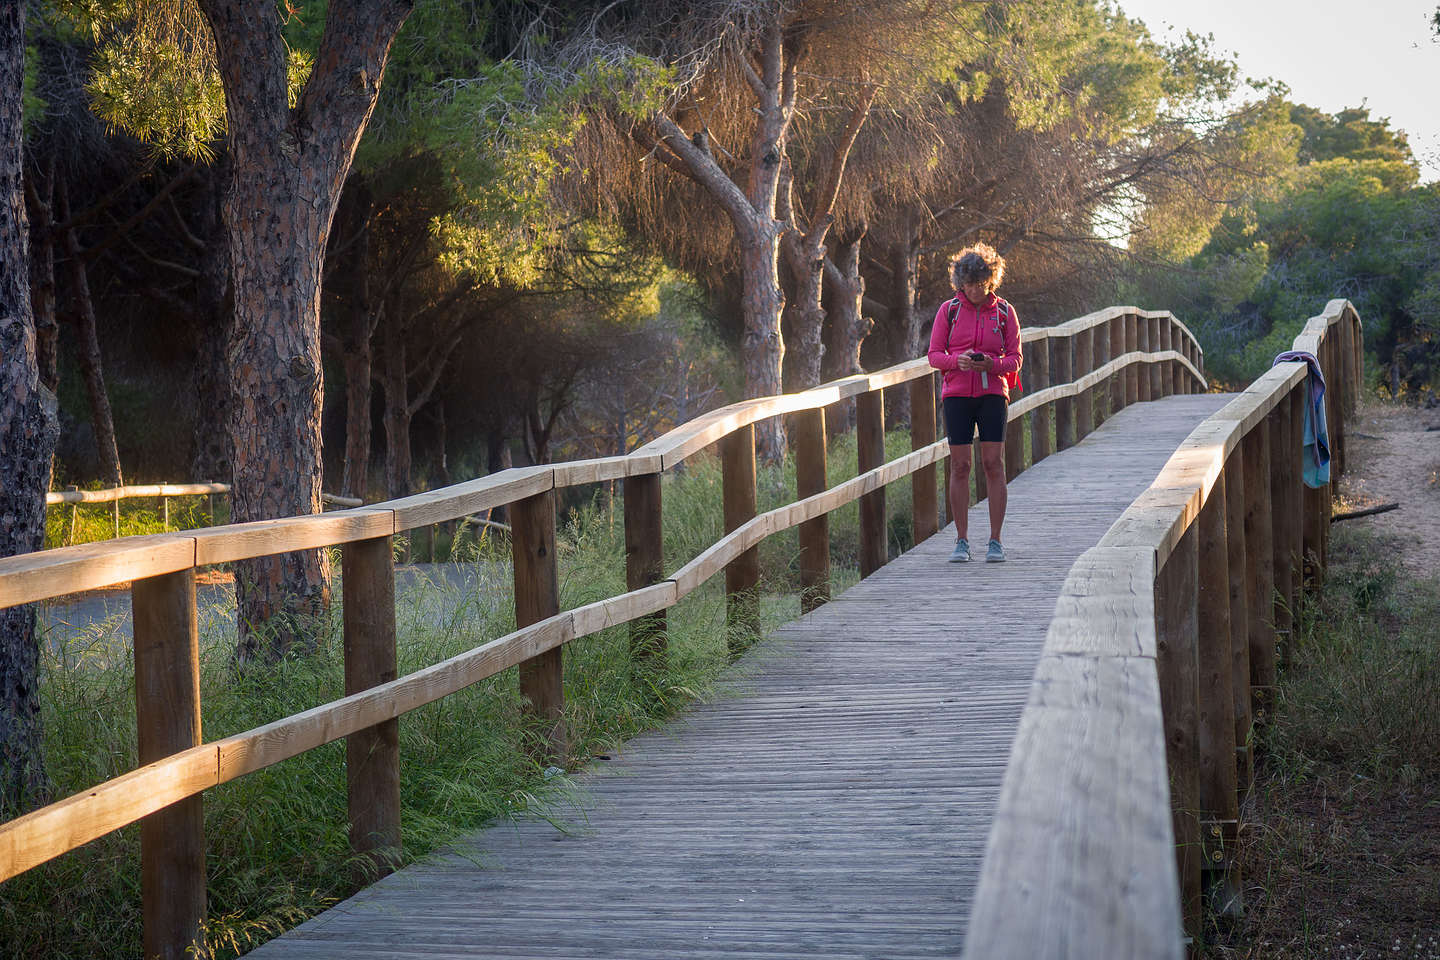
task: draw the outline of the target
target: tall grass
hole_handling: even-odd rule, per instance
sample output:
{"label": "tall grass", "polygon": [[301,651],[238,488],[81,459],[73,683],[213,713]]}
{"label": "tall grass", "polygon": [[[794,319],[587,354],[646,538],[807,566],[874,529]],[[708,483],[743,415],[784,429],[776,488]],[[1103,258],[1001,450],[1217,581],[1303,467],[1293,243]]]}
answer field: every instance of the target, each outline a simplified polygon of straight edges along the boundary
{"label": "tall grass", "polygon": [[[336,742],[210,790],[204,796],[209,877],[205,951],[213,957],[234,957],[354,892],[356,868],[348,848],[343,742]],[[526,755],[516,670],[510,670],[400,718],[403,856],[406,863],[446,845],[464,831],[510,817],[538,814],[562,822],[574,816],[566,777],[541,768]],[[659,723],[708,691],[728,660],[723,579],[716,578],[668,611],[669,656],[633,666],[627,627],[616,628],[566,644],[564,683],[572,768]],[[7,958],[134,957],[141,952],[138,826],[113,833],[0,885],[0,954]],[[116,656],[112,630],[101,624],[85,630],[42,637],[42,687],[47,769],[58,799],[120,774],[136,766],[134,678],[128,655]],[[238,733],[344,695],[339,604],[330,619],[318,625],[314,654],[236,673],[232,622],[225,612],[201,611],[202,725],[206,741]],[[492,534],[451,547],[465,576],[435,576],[406,587],[396,605],[401,673],[442,660],[514,629],[507,541]],[[625,592],[623,510],[603,502],[599,493],[562,517],[557,536],[561,605],[566,609]],[[666,570],[676,569],[722,536],[720,463],[702,454],[663,482]],[[798,614],[795,534],[793,530],[763,543],[761,617],[767,631]],[[858,510],[853,504],[831,515],[833,585],[837,592],[857,580]],[[759,510],[767,510],[795,499],[794,466],[759,471]],[[901,481],[888,489],[892,554],[910,543],[910,484]],[[833,442],[829,477],[833,485],[856,474],[855,438],[852,433]],[[887,458],[908,451],[906,435],[887,436]]]}

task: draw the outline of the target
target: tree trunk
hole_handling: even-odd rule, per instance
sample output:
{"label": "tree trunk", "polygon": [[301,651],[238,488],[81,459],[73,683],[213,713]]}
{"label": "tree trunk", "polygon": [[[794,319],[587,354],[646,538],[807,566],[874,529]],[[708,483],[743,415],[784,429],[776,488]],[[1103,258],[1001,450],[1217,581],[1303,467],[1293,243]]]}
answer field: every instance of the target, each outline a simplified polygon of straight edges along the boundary
{"label": "tree trunk", "polygon": [[[41,382],[36,351],[36,337],[28,279],[28,230],[22,191],[22,75],[24,60],[24,3],[0,5],[0,264],[0,400],[0,557],[37,551],[43,547],[46,484],[58,430],[55,397]],[[33,604],[0,610],[0,819],[6,819],[44,801],[47,790],[42,754],[37,642]]]}
{"label": "tree trunk", "polygon": [[342,299],[344,330],[342,334],[343,362],[346,380],[346,440],[342,492],[343,496],[366,498],[372,437],[371,403],[372,399],[372,335],[375,325],[369,278],[369,226],[373,203],[368,186],[352,181],[352,198],[345,233],[355,236],[343,255],[343,268],[331,275],[344,285],[347,296]]}
{"label": "tree trunk", "polygon": [[[230,428],[234,458],[233,519],[247,521],[320,512],[322,478],[320,420],[322,389],[319,304],[323,260],[336,204],[361,134],[374,108],[391,42],[412,5],[408,0],[338,0],[330,4],[314,67],[294,110],[288,104],[286,48],[281,35],[279,10],[273,0],[200,0],[215,38],[218,64],[226,96],[231,181],[226,206],[235,299],[235,327],[228,354],[236,393]],[[236,656],[243,663],[258,655],[273,659],[306,635],[306,619],[322,612],[328,602],[329,571],[324,552],[311,550],[237,563],[236,576],[240,636]]]}
{"label": "tree trunk", "polygon": [[[31,236],[37,241],[31,250],[30,292],[36,333],[37,364],[41,383],[54,394],[58,386],[58,356],[59,326],[57,314],[54,263],[53,207],[54,199],[55,163],[53,154],[47,162],[48,169],[43,177],[36,172],[31,184],[27,185],[31,199],[31,210],[33,219]],[[33,188],[35,183],[39,184],[44,193]]]}
{"label": "tree trunk", "polygon": [[890,260],[892,280],[890,309],[895,322],[902,324],[902,338],[903,348],[901,356],[893,358],[896,362],[918,358],[928,351],[928,330],[923,312],[917,309],[920,238],[923,222],[917,210],[911,209],[902,224],[903,237],[890,246]]}
{"label": "tree trunk", "polygon": [[[102,356],[98,338],[98,323],[88,281],[88,276],[75,228],[71,227],[64,230],[64,241],[71,268],[77,330],[76,353],[89,404],[97,453],[104,479],[114,488],[124,485],[113,418],[104,381]],[[66,183],[62,179],[58,184],[58,212],[62,221],[70,221],[71,213]]]}
{"label": "tree trunk", "polygon": [[232,391],[227,363],[227,350],[233,327],[234,304],[231,294],[229,248],[221,215],[223,172],[227,161],[223,155],[208,179],[197,210],[197,231],[204,246],[199,251],[199,272],[195,308],[197,320],[197,353],[193,376],[193,387],[198,409],[190,446],[191,478],[197,481],[229,483],[232,478],[229,425]]}
{"label": "tree trunk", "polygon": [[[833,350],[829,354],[831,359],[826,379],[839,378],[865,372],[859,359],[863,342],[873,328],[873,321],[863,315],[864,279],[860,271],[860,255],[865,229],[863,225],[837,243],[834,257],[825,259],[826,279],[831,287],[829,296]],[[847,401],[840,409],[832,425],[827,421],[832,436],[846,432],[854,426],[854,401]],[[894,391],[906,397],[907,391]]]}
{"label": "tree trunk", "polygon": [[381,378],[384,396],[383,424],[386,437],[386,481],[387,497],[394,498],[406,496],[411,492],[411,477],[412,463],[410,439],[411,409],[408,393],[407,356],[405,332],[397,320],[391,319],[385,327]]}

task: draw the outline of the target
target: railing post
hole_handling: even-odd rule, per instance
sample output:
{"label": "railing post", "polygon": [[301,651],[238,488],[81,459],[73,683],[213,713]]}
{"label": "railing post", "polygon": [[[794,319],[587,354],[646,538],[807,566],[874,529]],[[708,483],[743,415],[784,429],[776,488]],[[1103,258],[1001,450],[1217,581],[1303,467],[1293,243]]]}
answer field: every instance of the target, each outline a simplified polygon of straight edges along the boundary
{"label": "railing post", "polygon": [[1264,722],[1272,699],[1276,677],[1274,616],[1275,558],[1271,492],[1273,481],[1270,452],[1273,416],[1269,416],[1250,430],[1244,438],[1241,451],[1245,461],[1244,476],[1244,495],[1245,507],[1243,525],[1246,548],[1248,635],[1252,716],[1256,722]]}
{"label": "railing post", "polygon": [[[1161,345],[1162,339],[1162,326],[1168,323],[1168,319],[1157,316],[1146,318],[1150,333],[1148,349],[1152,352],[1159,352],[1163,349]],[[1160,362],[1148,364],[1151,400],[1165,396],[1162,370],[1165,364]]]}
{"label": "railing post", "polygon": [[[1108,323],[1109,329],[1109,354],[1107,362],[1113,362],[1125,354],[1125,315],[1120,315],[1111,318]],[[1127,377],[1125,371],[1121,370],[1110,376],[1110,416],[1113,416],[1126,406],[1126,392],[1125,385]]]}
{"label": "railing post", "polygon": [[[861,496],[859,503],[860,527],[860,574],[863,579],[885,565],[887,558],[886,503],[885,491],[883,487]],[[858,469],[861,474],[884,465],[884,436],[883,391],[872,390],[858,396],[856,405],[857,425]]]}
{"label": "railing post", "polygon": [[[1139,351],[1147,353],[1151,351],[1151,326],[1149,318],[1136,315],[1136,347]],[[1137,368],[1137,399],[1142,402],[1148,401],[1153,398],[1150,379],[1151,365],[1145,364]]]}
{"label": "railing post", "polygon": [[978,503],[986,499],[988,495],[987,485],[979,441],[972,441],[970,446],[972,459],[971,477],[975,491],[973,503]]}
{"label": "railing post", "polygon": [[1223,467],[1226,492],[1226,519],[1227,566],[1229,579],[1229,626],[1231,661],[1231,685],[1234,725],[1234,757],[1237,781],[1237,805],[1248,792],[1253,781],[1253,758],[1250,752],[1251,736],[1251,672],[1249,636],[1247,544],[1245,534],[1246,510],[1245,496],[1249,469],[1244,462],[1243,447],[1237,445]]}
{"label": "railing post", "polygon": [[[727,534],[754,518],[757,510],[755,434],[753,423],[733,431],[721,441],[724,527]],[[752,547],[742,553],[726,567],[728,652],[732,658],[738,657],[759,633],[758,592],[760,569],[758,547]]]}
{"label": "railing post", "polygon": [[[194,569],[134,581],[132,592],[138,760],[142,766],[202,743]],[[201,941],[201,925],[206,913],[206,859],[202,796],[195,794],[141,820],[141,876],[143,915],[143,954],[146,960],[185,960]]]}
{"label": "railing post", "polygon": [[1199,693],[1197,576],[1198,536],[1195,524],[1190,525],[1156,575],[1155,598],[1157,648],[1156,667],[1159,681],[1171,794],[1172,813],[1185,929],[1194,938],[1200,937],[1201,921],[1203,853],[1199,817],[1200,804],[1198,728]]}
{"label": "railing post", "polygon": [[[523,627],[559,614],[558,581],[555,548],[555,496],[553,489],[517,501],[511,505],[516,627]],[[538,742],[534,744],[533,753],[542,762],[565,761],[567,740],[563,719],[563,647],[557,646],[519,663],[519,685],[522,698],[527,701],[525,715],[538,729]]]}
{"label": "railing post", "polygon": [[[1032,463],[1038,463],[1051,453],[1051,419],[1050,404],[1042,404],[1034,409],[1031,415],[1031,453]],[[1031,392],[1037,392],[1050,386],[1049,374],[1048,349],[1049,337],[1033,342],[1025,357],[1026,378],[1032,382]]]}
{"label": "railing post", "polygon": [[[934,373],[909,381],[911,421],[911,450],[918,450],[933,444],[937,440],[936,407],[934,396]],[[938,531],[938,502],[935,466],[931,464],[916,471],[912,476],[913,531],[914,541],[917,545]]]}
{"label": "railing post", "polygon": [[1215,845],[1208,851],[1207,868],[1224,873],[1220,911],[1227,916],[1240,901],[1239,869],[1234,847],[1238,832],[1237,768],[1235,761],[1235,723],[1232,687],[1233,661],[1231,650],[1229,561],[1226,524],[1228,503],[1224,471],[1216,479],[1197,519],[1199,531],[1199,725],[1201,809],[1209,823],[1203,826],[1207,842]]}
{"label": "railing post", "polygon": [[[792,418],[797,477],[797,495],[800,500],[828,490],[827,464],[826,408],[798,411]],[[807,613],[830,600],[829,514],[823,513],[813,519],[802,522],[798,528],[802,613]],[[929,411],[930,432],[934,432],[934,403],[932,377],[926,377],[914,382],[923,384],[930,392],[923,399],[918,390],[912,391],[911,415],[912,426]],[[933,467],[930,476],[931,503],[929,517],[935,519]],[[916,492],[917,543],[919,539],[919,486]]]}
{"label": "railing post", "polygon": [[[1139,401],[1139,365],[1132,364],[1126,368],[1124,380],[1125,400],[1126,407]],[[1129,353],[1135,352],[1139,349],[1138,340],[1138,330],[1139,322],[1138,315],[1134,313],[1127,313],[1124,318],[1124,352]]]}
{"label": "railing post", "polygon": [[[623,482],[627,590],[636,590],[663,581],[662,473],[628,475]],[[661,611],[633,622],[630,628],[630,645],[632,664],[653,658],[663,662],[667,649],[667,626],[666,613]]]}
{"label": "railing post", "polygon": [[[395,679],[398,675],[396,641],[392,537],[385,536],[342,545],[344,688],[347,696]],[[356,881],[369,883],[393,870],[399,861],[401,846],[401,808],[398,721],[395,717],[346,737],[346,768],[351,850],[356,854]]]}
{"label": "railing post", "polygon": [[1294,392],[1290,391],[1280,398],[1268,416],[1270,437],[1273,573],[1275,595],[1274,620],[1277,645],[1277,663],[1287,651],[1293,630],[1297,599],[1294,588],[1298,536],[1296,504],[1299,500],[1293,473],[1295,457],[1291,434],[1291,405]]}
{"label": "railing post", "polygon": [[1286,504],[1294,515],[1292,519],[1292,581],[1290,592],[1297,613],[1302,600],[1302,594],[1305,584],[1305,568],[1307,561],[1307,527],[1311,526],[1307,509],[1306,487],[1303,480],[1303,451],[1304,409],[1308,399],[1308,385],[1304,377],[1290,392],[1288,398],[1289,422],[1287,439],[1289,450],[1287,456],[1288,464],[1289,492]]}
{"label": "railing post", "polygon": [[[1175,361],[1167,361],[1160,365],[1161,379],[1161,390],[1163,396],[1171,396],[1176,392],[1175,383]],[[1175,331],[1173,319],[1168,315],[1160,319],[1160,351],[1170,351],[1174,349],[1174,335]]]}
{"label": "railing post", "polygon": [[[1072,379],[1078,379],[1090,373],[1094,369],[1093,356],[1093,328],[1078,332],[1074,337],[1076,348],[1074,365],[1072,369]],[[1094,389],[1090,388],[1081,392],[1077,397],[1075,411],[1075,439],[1078,443],[1094,430]]]}
{"label": "railing post", "polygon": [[1004,439],[1004,462],[1005,474],[1007,482],[1012,481],[1024,470],[1025,425],[1023,417],[1008,422]]}
{"label": "railing post", "polygon": [[[1073,446],[1075,442],[1075,410],[1078,400],[1072,396],[1056,401],[1056,450],[1061,451]],[[1054,345],[1051,368],[1057,384],[1069,383],[1074,379],[1072,375],[1075,344],[1073,335],[1051,341]]]}

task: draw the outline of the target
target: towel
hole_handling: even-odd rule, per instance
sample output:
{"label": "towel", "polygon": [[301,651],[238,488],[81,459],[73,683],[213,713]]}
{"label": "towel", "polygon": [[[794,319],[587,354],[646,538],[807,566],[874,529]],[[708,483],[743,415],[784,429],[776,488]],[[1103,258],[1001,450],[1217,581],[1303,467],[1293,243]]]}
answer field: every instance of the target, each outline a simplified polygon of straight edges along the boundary
{"label": "towel", "polygon": [[1328,485],[1330,478],[1330,453],[1324,401],[1325,383],[1319,360],[1312,354],[1304,351],[1287,351],[1276,356],[1272,365],[1284,362],[1304,362],[1308,365],[1307,388],[1308,402],[1305,406],[1303,448],[1304,453],[1302,477],[1305,484],[1313,489]]}

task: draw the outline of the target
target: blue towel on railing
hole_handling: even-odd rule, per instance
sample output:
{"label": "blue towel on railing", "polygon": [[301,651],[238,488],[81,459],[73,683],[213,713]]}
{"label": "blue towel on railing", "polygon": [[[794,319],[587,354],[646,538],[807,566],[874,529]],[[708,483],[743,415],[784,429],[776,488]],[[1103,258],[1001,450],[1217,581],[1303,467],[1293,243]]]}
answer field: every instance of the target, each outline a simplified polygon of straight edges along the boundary
{"label": "blue towel on railing", "polygon": [[1319,360],[1312,354],[1304,351],[1287,351],[1276,356],[1272,365],[1284,362],[1305,362],[1308,367],[1307,386],[1308,402],[1305,406],[1303,449],[1303,481],[1308,487],[1317,488],[1327,485],[1330,479],[1330,453],[1324,401],[1325,383]]}

